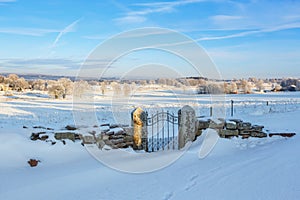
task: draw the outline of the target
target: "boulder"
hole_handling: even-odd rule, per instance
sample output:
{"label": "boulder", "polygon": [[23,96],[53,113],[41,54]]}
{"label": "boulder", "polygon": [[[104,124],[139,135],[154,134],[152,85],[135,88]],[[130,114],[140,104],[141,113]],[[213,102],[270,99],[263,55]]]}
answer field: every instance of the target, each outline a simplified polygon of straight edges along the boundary
{"label": "boulder", "polygon": [[30,166],[31,167],[36,167],[40,161],[35,159],[30,159],[28,162],[28,163]]}
{"label": "boulder", "polygon": [[83,136],[83,141],[82,139],[83,144],[95,144],[96,142],[95,137],[93,136]]}
{"label": "boulder", "polygon": [[54,136],[56,140],[63,140],[68,139],[74,142],[75,142],[75,133],[71,132],[56,132]]}
{"label": "boulder", "polygon": [[198,123],[196,125],[198,129],[203,130],[203,129],[207,129],[209,126],[210,122],[207,120],[199,120],[195,123]]}

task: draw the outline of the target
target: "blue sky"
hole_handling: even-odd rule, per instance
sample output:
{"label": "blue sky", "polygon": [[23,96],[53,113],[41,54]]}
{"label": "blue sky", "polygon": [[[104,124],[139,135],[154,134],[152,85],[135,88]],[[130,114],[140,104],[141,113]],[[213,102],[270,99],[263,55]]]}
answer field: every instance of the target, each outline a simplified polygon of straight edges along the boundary
{"label": "blue sky", "polygon": [[151,1],[91,0],[87,1],[79,0],[75,1],[67,0],[36,1],[30,0],[0,0],[0,73],[8,72],[54,74],[59,75],[75,75],[84,60],[100,43],[118,33],[136,28],[151,27],[158,27],[171,29],[184,34],[198,42],[207,52],[220,71],[222,78],[261,77],[300,77],[300,1],[292,0],[268,1],[244,0],[240,1],[228,0],[186,0],[164,1]]}

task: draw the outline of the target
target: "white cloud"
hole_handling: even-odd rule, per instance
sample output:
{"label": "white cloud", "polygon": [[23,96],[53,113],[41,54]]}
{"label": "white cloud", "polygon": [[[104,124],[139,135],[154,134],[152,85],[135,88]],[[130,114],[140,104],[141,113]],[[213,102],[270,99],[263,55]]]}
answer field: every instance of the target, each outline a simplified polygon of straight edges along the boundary
{"label": "white cloud", "polygon": [[136,15],[127,15],[127,16],[115,19],[113,20],[116,21],[118,23],[123,24],[138,23],[142,23],[142,22],[146,21],[146,18],[142,16]]}

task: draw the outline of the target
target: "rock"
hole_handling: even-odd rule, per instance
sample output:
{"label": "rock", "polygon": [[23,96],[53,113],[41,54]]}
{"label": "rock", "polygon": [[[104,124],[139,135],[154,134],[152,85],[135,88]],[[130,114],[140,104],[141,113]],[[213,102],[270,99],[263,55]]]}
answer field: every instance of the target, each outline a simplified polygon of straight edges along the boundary
{"label": "rock", "polygon": [[106,145],[104,141],[102,140],[98,140],[96,143],[99,149],[101,149]]}
{"label": "rock", "polygon": [[269,137],[275,136],[288,137],[292,137],[296,135],[296,133],[271,133],[270,132]]}
{"label": "rock", "polygon": [[47,129],[45,127],[41,126],[33,126],[34,129]]}
{"label": "rock", "polygon": [[31,167],[36,167],[40,161],[35,159],[30,159],[28,162],[28,163],[30,166]]}
{"label": "rock", "polygon": [[238,129],[241,130],[250,130],[251,128],[251,123],[247,122],[241,122],[243,123],[238,123]]}
{"label": "rock", "polygon": [[109,135],[114,135],[114,131],[109,131],[104,134],[111,136]]}
{"label": "rock", "polygon": [[222,129],[219,131],[219,135],[222,137],[231,136],[238,136],[239,135],[239,131],[237,130],[228,130]]}
{"label": "rock", "polygon": [[32,133],[31,137],[29,138],[34,141],[35,141],[39,139],[39,134],[37,133]]}
{"label": "rock", "polygon": [[24,130],[25,129],[29,128],[27,126],[23,126]]}
{"label": "rock", "polygon": [[214,129],[223,129],[225,124],[224,123],[224,122],[218,120],[217,122],[217,120],[215,121],[211,120],[209,124],[209,128]]}
{"label": "rock", "polygon": [[195,139],[200,136],[202,135],[202,131],[203,130],[200,129],[196,130],[196,134],[195,132],[196,138]]}
{"label": "rock", "polygon": [[109,139],[120,139],[126,137],[123,135],[111,135],[110,134]]}
{"label": "rock", "polygon": [[237,123],[233,121],[226,121],[225,125],[226,129],[231,130],[236,130],[237,128]]}
{"label": "rock", "polygon": [[264,126],[254,125],[250,128],[252,129],[256,131],[262,132],[261,131],[263,130]]}
{"label": "rock", "polygon": [[66,146],[66,141],[65,140],[61,140],[64,146],[65,144]]}
{"label": "rock", "polygon": [[75,142],[75,133],[71,132],[58,132],[57,134],[56,132],[54,136],[56,140],[61,140],[68,139],[74,142]]}
{"label": "rock", "polygon": [[124,127],[123,129],[126,134],[129,135],[133,135],[134,132],[133,127]]}
{"label": "rock", "polygon": [[120,130],[119,130],[115,132],[114,131],[114,135],[121,135],[126,134],[124,130],[122,129]]}
{"label": "rock", "polygon": [[109,140],[106,141],[104,141],[106,145],[111,146],[114,144]]}
{"label": "rock", "polygon": [[83,142],[82,140],[83,144],[95,144],[96,142],[95,137],[93,136],[83,136]]}
{"label": "rock", "polygon": [[246,134],[242,136],[242,139],[247,139],[251,136]]}
{"label": "rock", "polygon": [[129,142],[126,142],[126,145],[132,147],[133,147],[133,141]]}
{"label": "rock", "polygon": [[101,124],[100,127],[107,126],[108,126],[109,128],[110,124]]}
{"label": "rock", "polygon": [[207,120],[198,120],[196,126],[197,124],[197,128],[201,130],[203,129],[207,129],[209,126],[210,122]]}
{"label": "rock", "polygon": [[118,146],[116,147],[121,148],[127,148],[129,146],[125,143],[120,143],[116,145]]}
{"label": "rock", "polygon": [[117,128],[119,128],[121,126],[117,124],[113,124],[109,126],[110,129]]}
{"label": "rock", "polygon": [[124,139],[113,139],[115,140],[110,140],[112,143],[113,144],[115,145],[120,143],[124,143],[125,142]]}
{"label": "rock", "polygon": [[46,128],[46,130],[55,130],[52,128]]}
{"label": "rock", "polygon": [[50,137],[47,135],[42,135],[44,136],[40,137],[40,140],[44,141],[48,139]]}
{"label": "rock", "polygon": [[244,122],[243,121],[239,119],[231,119],[228,121],[232,121],[236,123],[237,124]]}
{"label": "rock", "polygon": [[127,142],[133,142],[133,136],[129,135],[127,135],[124,137],[124,141]]}
{"label": "rock", "polygon": [[255,137],[262,138],[267,137],[267,134],[266,133],[253,131],[252,133],[251,131],[251,137]]}
{"label": "rock", "polygon": [[76,130],[78,129],[74,126],[68,125],[64,128],[67,130]]}

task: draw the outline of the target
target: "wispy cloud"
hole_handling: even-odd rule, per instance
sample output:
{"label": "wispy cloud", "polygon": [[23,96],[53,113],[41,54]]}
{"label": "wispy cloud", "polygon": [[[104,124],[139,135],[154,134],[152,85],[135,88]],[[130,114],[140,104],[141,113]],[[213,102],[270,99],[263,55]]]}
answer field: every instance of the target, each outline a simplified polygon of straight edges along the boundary
{"label": "wispy cloud", "polygon": [[122,17],[115,19],[115,21],[123,23],[130,23],[143,22],[147,20],[146,16],[150,14],[157,13],[169,13],[174,11],[176,7],[185,5],[207,1],[207,0],[182,0],[178,1],[169,1],[171,2],[166,1],[160,2],[142,3],[138,3],[131,5],[133,6],[141,8],[139,9],[134,11],[130,11],[128,12]]}
{"label": "wispy cloud", "polygon": [[81,19],[81,18],[77,20],[76,20],[67,26],[62,30],[59,33],[52,44],[52,48],[56,47],[57,44],[63,35],[67,34],[67,33],[75,31],[75,28],[78,23]]}
{"label": "wispy cloud", "polygon": [[59,30],[53,29],[47,29],[29,28],[0,28],[0,33],[11,34],[19,35],[32,36],[44,36],[46,34],[51,33],[55,33],[59,32]]}

